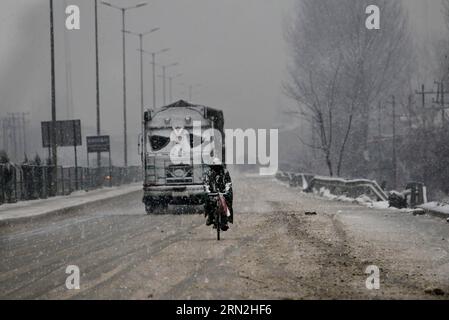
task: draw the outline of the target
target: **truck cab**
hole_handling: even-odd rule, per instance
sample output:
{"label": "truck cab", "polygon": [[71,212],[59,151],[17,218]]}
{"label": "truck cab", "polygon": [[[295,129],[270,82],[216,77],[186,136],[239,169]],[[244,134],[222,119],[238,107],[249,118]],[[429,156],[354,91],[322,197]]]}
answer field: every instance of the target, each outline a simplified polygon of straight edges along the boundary
{"label": "truck cab", "polygon": [[182,100],[173,104],[154,110],[145,111],[143,131],[143,152],[142,157],[144,177],[144,195],[143,200],[148,214],[156,212],[158,208],[163,208],[171,204],[198,205],[203,204],[205,196],[203,182],[203,177],[208,167],[206,163],[194,161],[193,151],[180,163],[173,163],[171,159],[170,154],[177,142],[173,132],[178,129],[183,129],[188,138],[192,149],[203,142],[203,137],[195,135],[193,128],[194,124],[201,124],[201,132],[208,129],[213,128],[223,133],[224,120],[222,111],[203,106],[191,104]]}

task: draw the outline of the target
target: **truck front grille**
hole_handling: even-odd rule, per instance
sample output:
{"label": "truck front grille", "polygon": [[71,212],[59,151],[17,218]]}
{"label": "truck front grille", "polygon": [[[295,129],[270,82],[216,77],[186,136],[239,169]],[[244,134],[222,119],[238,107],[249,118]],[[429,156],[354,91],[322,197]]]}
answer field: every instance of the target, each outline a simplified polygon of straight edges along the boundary
{"label": "truck front grille", "polygon": [[193,170],[192,166],[188,165],[172,165],[167,168],[166,173],[166,183],[174,185],[175,184],[192,184],[193,182]]}

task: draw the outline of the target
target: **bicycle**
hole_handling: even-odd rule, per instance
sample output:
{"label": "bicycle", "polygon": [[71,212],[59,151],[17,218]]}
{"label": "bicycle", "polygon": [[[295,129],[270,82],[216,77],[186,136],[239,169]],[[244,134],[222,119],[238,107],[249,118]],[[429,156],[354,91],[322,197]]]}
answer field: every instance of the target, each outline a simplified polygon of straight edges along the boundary
{"label": "bicycle", "polygon": [[214,199],[216,205],[214,209],[213,222],[213,226],[217,231],[217,241],[220,241],[220,235],[222,223],[223,219],[226,217],[226,213],[222,203],[222,201],[220,197],[224,195],[223,193],[211,193],[207,196]]}

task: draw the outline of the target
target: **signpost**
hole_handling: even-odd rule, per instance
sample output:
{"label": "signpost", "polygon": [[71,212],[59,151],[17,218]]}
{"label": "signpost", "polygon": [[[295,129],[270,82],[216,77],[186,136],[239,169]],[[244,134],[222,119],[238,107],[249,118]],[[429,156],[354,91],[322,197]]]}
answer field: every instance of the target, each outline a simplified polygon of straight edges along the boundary
{"label": "signpost", "polygon": [[104,152],[108,152],[109,154],[109,178],[111,188],[112,186],[112,168],[111,155],[110,140],[110,136],[92,136],[86,138],[87,142],[87,159],[88,169],[89,167],[89,154],[91,153],[95,153],[99,154]]}
{"label": "signpost", "polygon": [[110,152],[110,137],[108,136],[90,136],[92,137],[87,137],[87,147],[88,153],[106,152]]}
{"label": "signpost", "polygon": [[[82,146],[81,129],[81,120],[68,120],[66,121],[56,121],[56,145],[61,147],[74,146]],[[43,147],[46,148],[51,147],[53,142],[51,133],[52,131],[53,123],[50,121],[46,122],[42,122],[41,127],[42,131],[42,135]]]}
{"label": "signpost", "polygon": [[53,126],[53,121],[41,122],[42,137],[43,147],[49,149],[49,156],[51,153],[51,149],[53,145],[52,133],[54,128],[56,134],[56,147],[67,147],[74,146],[75,172],[76,180],[75,178],[76,190],[80,189],[79,188],[78,179],[78,169],[77,146],[82,146],[81,121],[79,120],[67,120],[65,121],[56,121],[55,129]]}

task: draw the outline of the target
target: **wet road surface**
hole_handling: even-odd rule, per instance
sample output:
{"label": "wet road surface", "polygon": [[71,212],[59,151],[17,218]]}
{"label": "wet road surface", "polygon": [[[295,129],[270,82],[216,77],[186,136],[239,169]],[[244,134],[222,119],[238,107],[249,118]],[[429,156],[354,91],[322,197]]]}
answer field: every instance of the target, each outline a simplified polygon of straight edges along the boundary
{"label": "wet road surface", "polygon": [[[204,225],[204,217],[200,214],[164,214],[147,216],[141,202],[141,191],[115,199],[107,204],[93,206],[89,209],[28,223],[0,227],[0,298],[5,299],[304,299],[403,299],[448,298],[449,286],[449,224],[437,218],[390,210],[373,210],[354,204],[324,200],[313,195],[303,194],[273,179],[254,176],[235,175],[235,225],[217,242],[214,230]],[[68,276],[65,272],[68,265],[78,266],[81,273],[79,290],[67,290],[65,283]],[[365,283],[368,276],[365,271],[372,264],[380,269],[380,290],[368,290]],[[310,210],[317,215],[306,215]]]}

